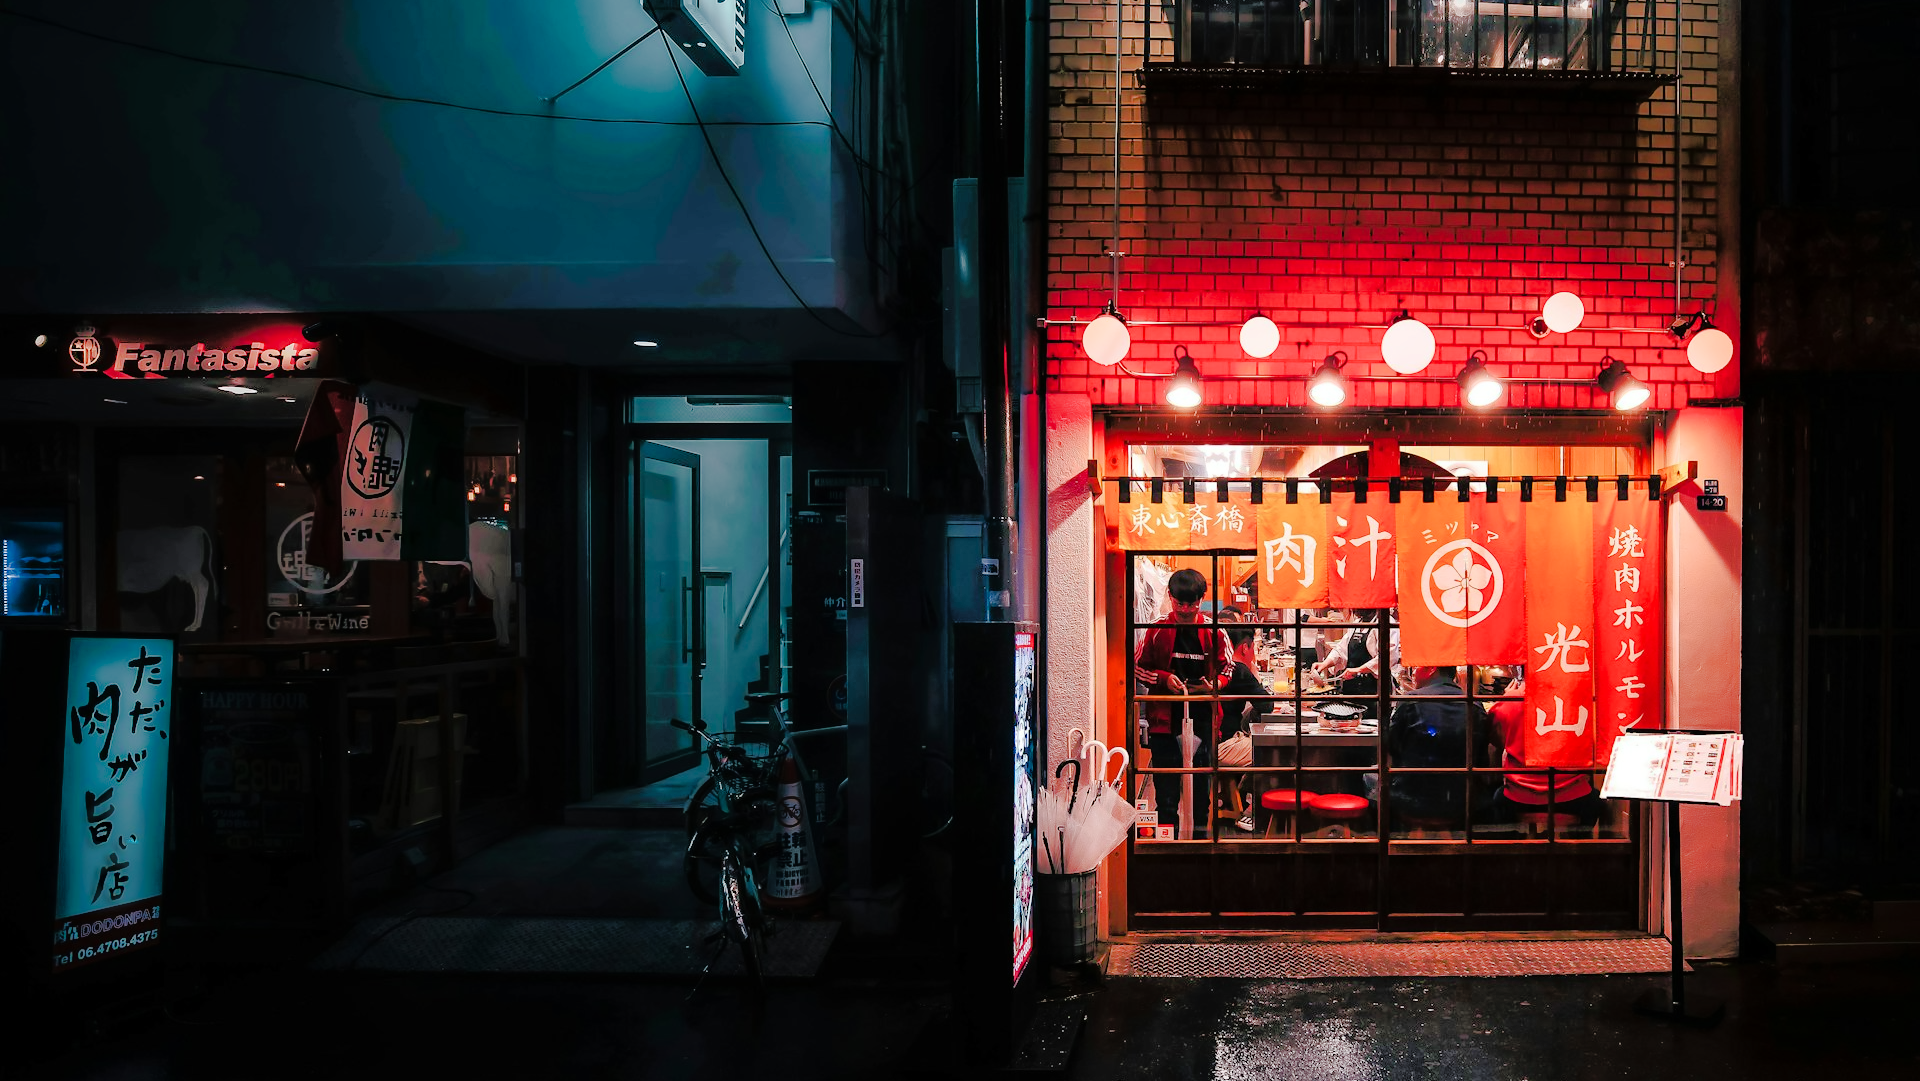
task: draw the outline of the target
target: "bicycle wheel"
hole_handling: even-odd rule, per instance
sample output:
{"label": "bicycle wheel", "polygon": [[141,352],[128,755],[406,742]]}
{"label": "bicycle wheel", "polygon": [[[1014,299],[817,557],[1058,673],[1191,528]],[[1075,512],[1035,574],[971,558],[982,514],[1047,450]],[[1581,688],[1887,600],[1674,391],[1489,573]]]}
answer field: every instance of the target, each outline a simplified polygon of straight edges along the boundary
{"label": "bicycle wheel", "polygon": [[683,873],[690,891],[700,902],[710,904],[715,902],[718,896],[719,861],[705,831],[691,836],[683,858]]}
{"label": "bicycle wheel", "polygon": [[711,772],[700,784],[685,805],[683,815],[687,836],[691,840],[708,821],[720,812],[720,801],[719,778]]}
{"label": "bicycle wheel", "polygon": [[734,853],[730,851],[722,856],[721,876],[723,929],[741,948],[743,968],[748,979],[756,989],[764,990],[764,981],[762,960],[764,947],[763,920],[749,870],[743,866]]}

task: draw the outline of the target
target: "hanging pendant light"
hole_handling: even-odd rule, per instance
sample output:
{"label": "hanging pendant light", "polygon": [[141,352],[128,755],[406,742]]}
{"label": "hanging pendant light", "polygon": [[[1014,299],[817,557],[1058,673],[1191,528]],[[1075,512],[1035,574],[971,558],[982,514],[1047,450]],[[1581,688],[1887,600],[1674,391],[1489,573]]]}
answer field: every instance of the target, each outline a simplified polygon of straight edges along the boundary
{"label": "hanging pendant light", "polygon": [[1400,374],[1407,375],[1416,374],[1426,368],[1433,358],[1436,344],[1432,330],[1425,324],[1404,312],[1389,326],[1381,342],[1382,359],[1391,369]]}
{"label": "hanging pendant light", "polygon": [[1087,325],[1083,332],[1082,344],[1089,358],[1097,364],[1110,367],[1123,361],[1130,353],[1131,339],[1130,331],[1110,302],[1102,313]]}
{"label": "hanging pendant light", "polygon": [[1244,352],[1255,358],[1268,358],[1275,352],[1280,342],[1280,333],[1276,324],[1266,316],[1257,314],[1247,320],[1239,332],[1239,341]]}
{"label": "hanging pendant light", "polygon": [[1596,384],[1600,390],[1608,395],[1612,408],[1618,411],[1630,411],[1644,406],[1651,397],[1651,389],[1630,374],[1624,362],[1610,357],[1602,357],[1606,365],[1596,376]]}
{"label": "hanging pendant light", "polygon": [[1700,325],[1687,346],[1687,358],[1690,365],[1698,371],[1708,374],[1719,372],[1730,363],[1734,350],[1732,339],[1727,333],[1713,326],[1710,320],[1703,312],[1700,316]]}
{"label": "hanging pendant light", "polygon": [[1337,351],[1328,356],[1308,379],[1308,396],[1315,404],[1325,407],[1334,407],[1344,404],[1348,398],[1347,381],[1341,372],[1347,360],[1346,353]]}
{"label": "hanging pendant light", "polygon": [[1202,404],[1201,376],[1188,350],[1183,346],[1175,346],[1176,367],[1165,392],[1165,399],[1168,404],[1180,408],[1194,408]]}

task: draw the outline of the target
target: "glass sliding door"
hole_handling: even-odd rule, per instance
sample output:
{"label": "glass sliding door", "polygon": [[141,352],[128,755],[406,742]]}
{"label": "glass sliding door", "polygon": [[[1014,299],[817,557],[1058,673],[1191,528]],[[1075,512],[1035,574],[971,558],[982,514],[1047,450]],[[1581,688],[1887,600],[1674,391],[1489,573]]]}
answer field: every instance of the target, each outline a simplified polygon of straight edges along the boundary
{"label": "glass sliding door", "polygon": [[626,560],[631,570],[623,606],[627,615],[622,644],[627,651],[625,723],[638,729],[616,734],[616,755],[643,784],[691,768],[698,758],[690,735],[672,726],[674,720],[691,721],[701,716],[705,609],[700,563],[700,456],[655,442],[635,440],[630,448],[630,542]]}

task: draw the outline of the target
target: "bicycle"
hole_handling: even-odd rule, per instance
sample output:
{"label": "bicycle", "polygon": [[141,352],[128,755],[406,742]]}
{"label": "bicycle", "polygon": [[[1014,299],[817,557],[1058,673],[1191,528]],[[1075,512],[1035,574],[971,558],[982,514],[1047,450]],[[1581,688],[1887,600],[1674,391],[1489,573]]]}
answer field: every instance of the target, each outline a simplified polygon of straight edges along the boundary
{"label": "bicycle", "polygon": [[[718,946],[702,973],[703,980],[721,956],[729,939],[740,947],[744,972],[756,991],[764,991],[764,942],[774,931],[762,905],[756,872],[778,846],[772,827],[775,820],[776,796],[773,773],[785,748],[776,743],[774,755],[757,759],[737,744],[724,743],[708,733],[704,721],[686,722],[675,718],[670,723],[704,741],[710,775],[687,804],[688,843],[684,863],[688,884],[698,898],[717,902],[721,927],[711,938]],[[706,886],[704,867],[715,865],[714,886]]]}

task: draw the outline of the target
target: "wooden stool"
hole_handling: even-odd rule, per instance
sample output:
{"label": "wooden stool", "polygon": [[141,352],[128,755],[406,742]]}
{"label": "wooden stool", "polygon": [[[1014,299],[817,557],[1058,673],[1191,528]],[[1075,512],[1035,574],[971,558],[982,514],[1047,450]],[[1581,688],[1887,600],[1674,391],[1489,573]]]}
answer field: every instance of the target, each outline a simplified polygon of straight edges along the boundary
{"label": "wooden stool", "polygon": [[[1261,794],[1259,802],[1266,819],[1265,827],[1260,831],[1262,837],[1274,837],[1276,823],[1283,821],[1282,816],[1291,816],[1301,808],[1303,801],[1315,798],[1315,794],[1291,789],[1271,789]],[[1290,828],[1284,831],[1289,837],[1292,832]]]}
{"label": "wooden stool", "polygon": [[1237,779],[1218,777],[1216,783],[1221,790],[1220,795],[1216,802],[1215,818],[1231,821],[1239,819],[1245,812],[1244,802]]}
{"label": "wooden stool", "polygon": [[1344,838],[1353,836],[1353,822],[1367,818],[1371,814],[1372,802],[1361,796],[1342,793],[1311,795],[1306,803],[1317,824],[1314,837]]}

